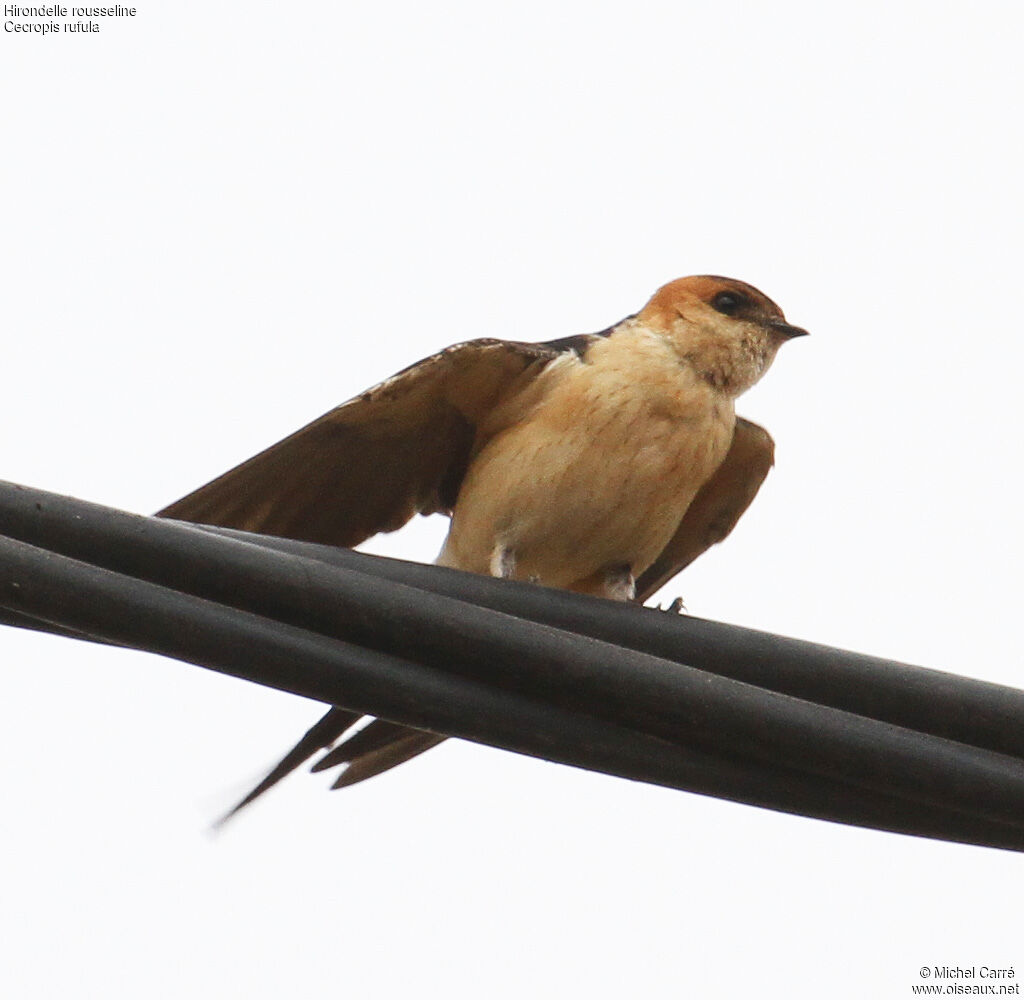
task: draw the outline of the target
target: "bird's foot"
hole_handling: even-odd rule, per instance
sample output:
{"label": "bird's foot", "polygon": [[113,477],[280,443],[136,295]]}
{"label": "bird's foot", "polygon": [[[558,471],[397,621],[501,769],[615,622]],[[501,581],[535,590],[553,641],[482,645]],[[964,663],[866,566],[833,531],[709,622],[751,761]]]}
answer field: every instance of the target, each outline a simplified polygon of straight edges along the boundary
{"label": "bird's foot", "polygon": [[492,576],[504,579],[510,579],[514,576],[516,567],[516,553],[506,545],[498,543],[493,550],[489,568]]}
{"label": "bird's foot", "polygon": [[635,580],[630,565],[620,564],[607,567],[603,570],[604,595],[614,600],[629,601],[635,597]]}
{"label": "bird's foot", "polygon": [[686,612],[686,608],[683,600],[681,597],[677,597],[666,607],[658,606],[658,610],[659,610],[667,614],[682,614]]}

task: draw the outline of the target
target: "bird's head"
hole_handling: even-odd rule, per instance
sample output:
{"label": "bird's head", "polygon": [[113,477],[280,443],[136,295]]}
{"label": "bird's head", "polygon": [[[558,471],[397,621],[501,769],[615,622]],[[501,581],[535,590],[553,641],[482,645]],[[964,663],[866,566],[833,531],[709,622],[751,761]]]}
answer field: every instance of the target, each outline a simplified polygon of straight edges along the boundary
{"label": "bird's head", "polygon": [[780,308],[759,290],[741,281],[717,276],[693,276],[675,280],[661,287],[637,316],[638,320],[667,338],[678,355],[703,378],[730,396],[738,396],[756,383],[770,365],[782,343],[795,337],[806,335],[807,331],[789,324]]}

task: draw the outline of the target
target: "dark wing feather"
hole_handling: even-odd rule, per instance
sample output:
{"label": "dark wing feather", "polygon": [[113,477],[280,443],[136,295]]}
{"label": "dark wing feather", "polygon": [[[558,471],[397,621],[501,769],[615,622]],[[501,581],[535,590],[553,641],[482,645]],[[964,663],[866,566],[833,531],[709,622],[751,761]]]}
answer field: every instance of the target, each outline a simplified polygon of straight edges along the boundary
{"label": "dark wing feather", "polygon": [[672,539],[657,559],[639,578],[636,585],[636,600],[642,603],[710,547],[727,537],[758,492],[774,461],[774,442],[766,430],[755,423],[741,418],[737,418],[731,447],[721,465],[694,498]]}
{"label": "dark wing feather", "polygon": [[512,386],[531,379],[561,352],[556,346],[479,339],[455,345],[412,366],[330,412],[252,458],[159,512],[159,516],[351,548],[378,532],[396,530],[417,513],[450,512],[466,469],[478,422]]}

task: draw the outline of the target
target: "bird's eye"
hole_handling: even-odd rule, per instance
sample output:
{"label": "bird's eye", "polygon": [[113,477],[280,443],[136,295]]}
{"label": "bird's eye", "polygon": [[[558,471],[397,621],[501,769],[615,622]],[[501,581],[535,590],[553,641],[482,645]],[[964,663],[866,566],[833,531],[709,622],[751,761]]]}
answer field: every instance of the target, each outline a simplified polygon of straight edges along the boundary
{"label": "bird's eye", "polygon": [[745,299],[739,294],[732,292],[720,292],[713,298],[711,303],[714,309],[719,312],[726,315],[734,315],[745,303]]}

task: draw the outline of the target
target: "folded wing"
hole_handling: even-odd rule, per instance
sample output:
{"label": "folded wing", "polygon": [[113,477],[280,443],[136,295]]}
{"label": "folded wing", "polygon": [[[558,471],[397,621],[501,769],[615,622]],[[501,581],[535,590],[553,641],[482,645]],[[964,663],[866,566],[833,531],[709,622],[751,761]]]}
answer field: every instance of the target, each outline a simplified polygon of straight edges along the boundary
{"label": "folded wing", "polygon": [[737,418],[732,443],[723,462],[694,498],[674,536],[656,560],[637,580],[636,600],[642,603],[713,545],[727,537],[755,497],[773,464],[774,458],[774,442],[766,430],[757,424],[742,418]]}

